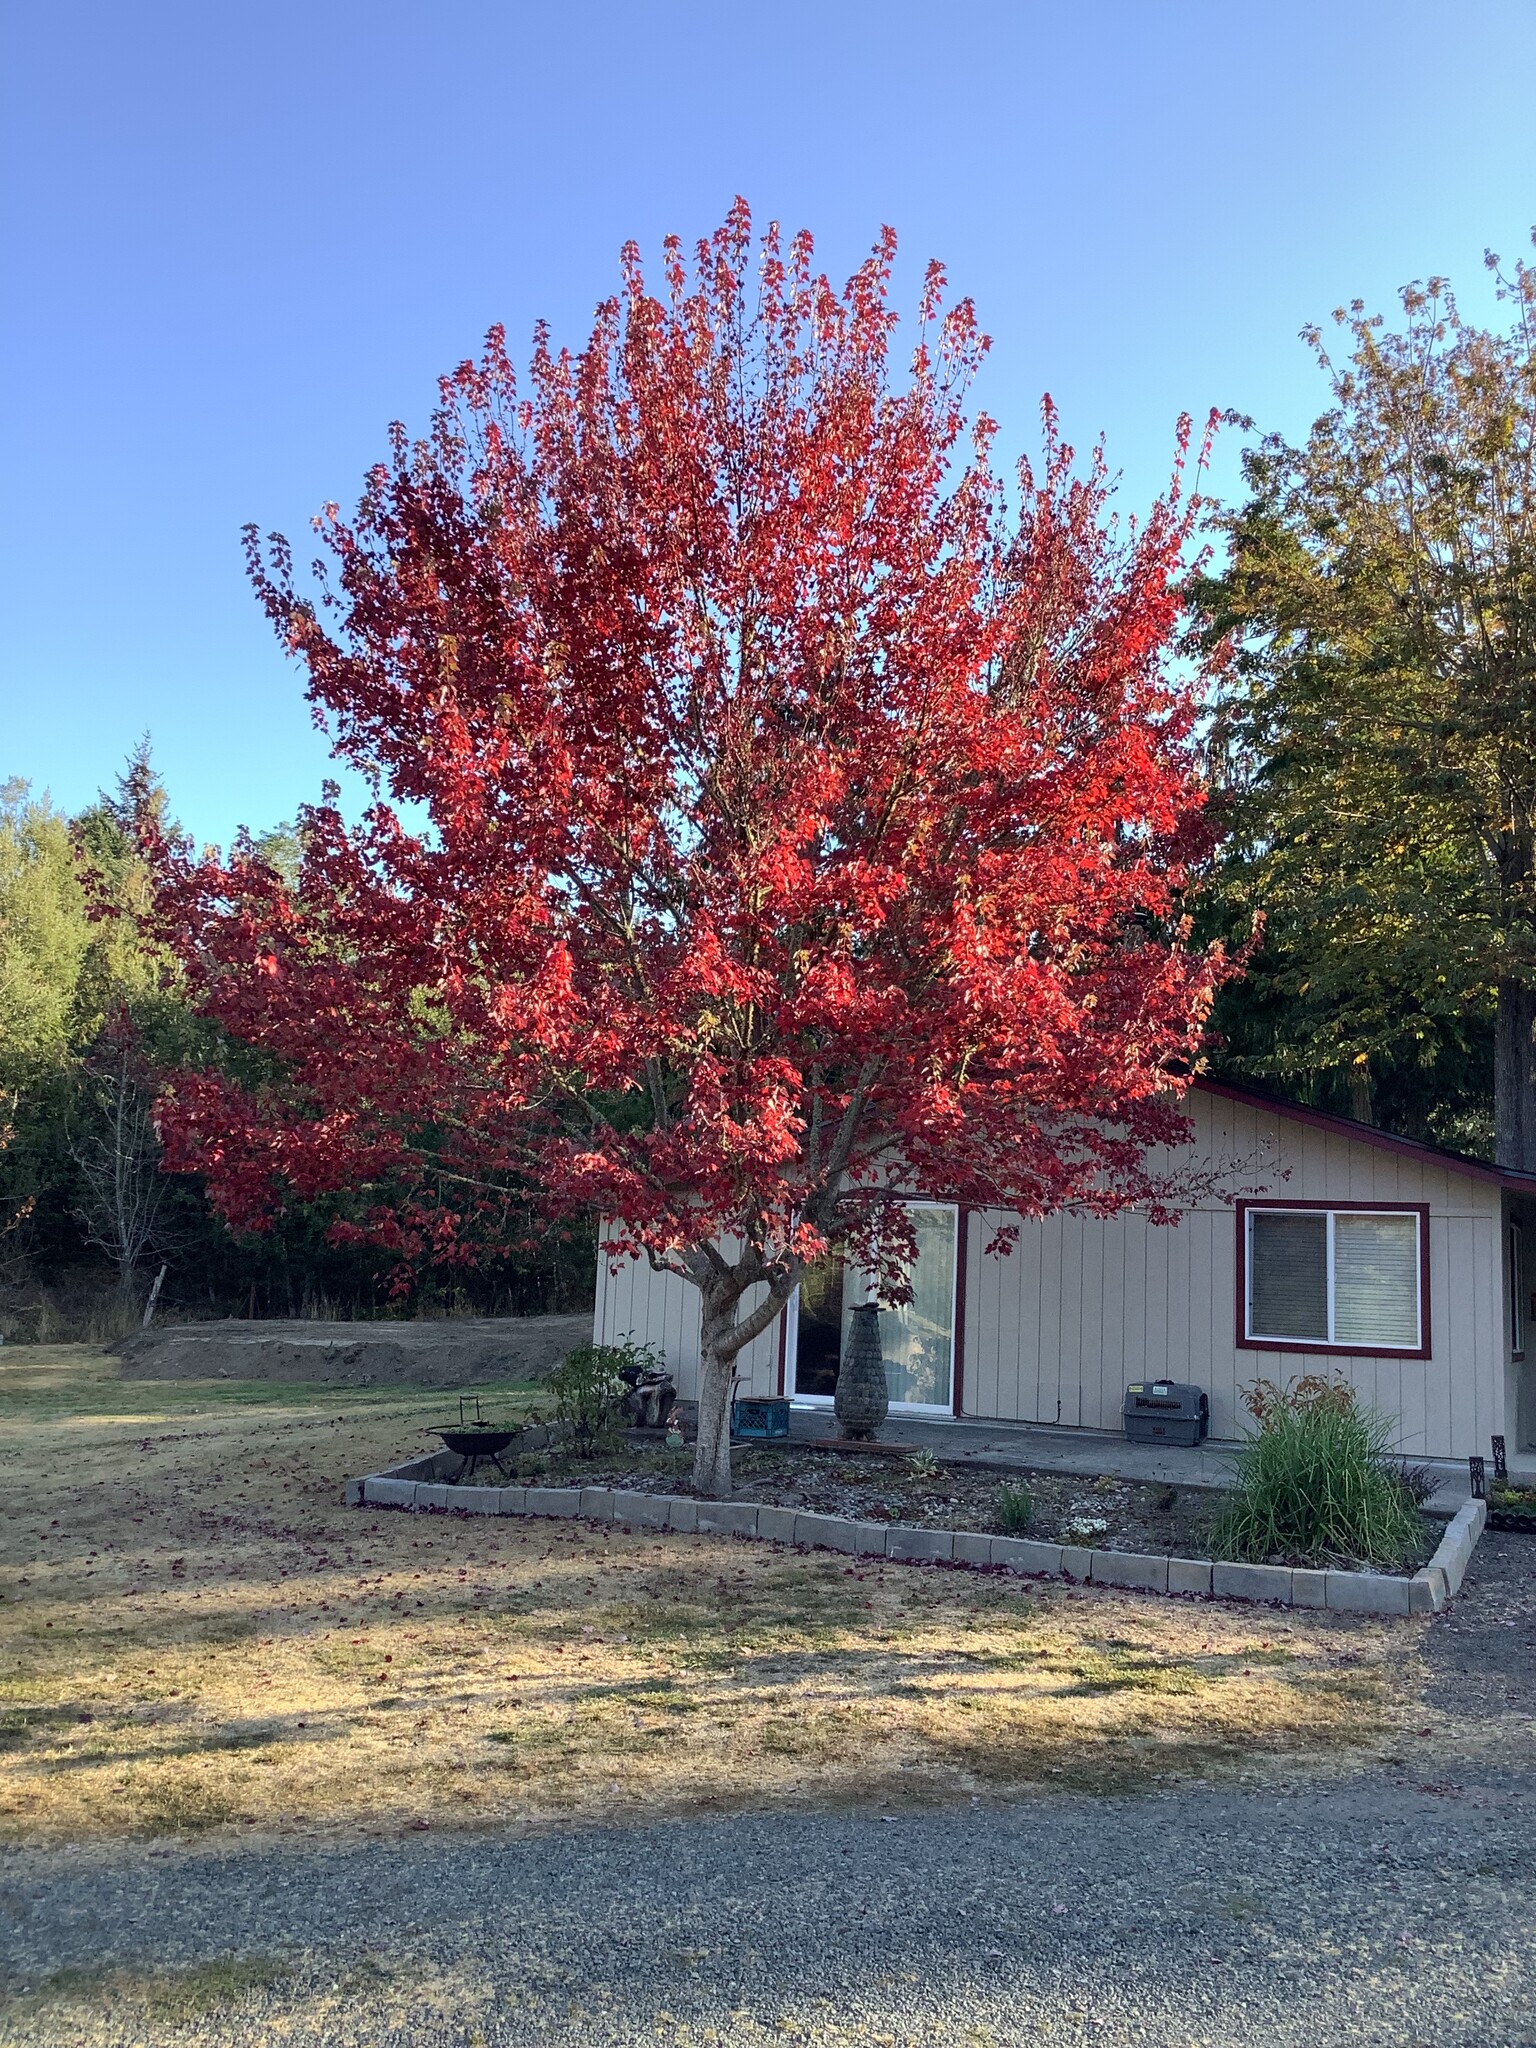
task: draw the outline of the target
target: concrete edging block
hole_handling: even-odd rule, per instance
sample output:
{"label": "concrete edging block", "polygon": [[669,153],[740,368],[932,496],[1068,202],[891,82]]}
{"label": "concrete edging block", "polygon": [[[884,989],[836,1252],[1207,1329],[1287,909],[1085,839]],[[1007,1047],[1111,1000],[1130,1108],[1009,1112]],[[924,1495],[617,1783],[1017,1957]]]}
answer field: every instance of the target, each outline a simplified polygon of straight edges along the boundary
{"label": "concrete edging block", "polygon": [[973,1566],[988,1566],[993,1562],[991,1554],[993,1537],[975,1532],[955,1531],[953,1535],[953,1547],[952,1554],[954,1561]]}
{"label": "concrete edging block", "polygon": [[1065,1577],[1080,1583],[1086,1583],[1091,1580],[1094,1551],[1090,1546],[1063,1545],[1061,1549],[1059,1570]]}
{"label": "concrete edging block", "polygon": [[1408,1582],[1410,1613],[1427,1614],[1441,1611],[1445,1603],[1444,1576],[1442,1572],[1424,1569],[1414,1574]]}
{"label": "concrete edging block", "polygon": [[628,1523],[643,1527],[668,1527],[669,1497],[627,1490],[615,1490],[612,1494],[612,1519],[618,1523]]}
{"label": "concrete edging block", "polygon": [[1168,1561],[1168,1593],[1209,1597],[1212,1592],[1213,1562],[1208,1560],[1171,1557]]}
{"label": "concrete edging block", "polygon": [[451,1490],[445,1483],[417,1483],[414,1488],[414,1506],[419,1509],[447,1509],[450,1503],[448,1497]]}
{"label": "concrete edging block", "polygon": [[609,1523],[613,1518],[613,1493],[611,1489],[590,1487],[581,1489],[580,1512],[582,1518]]}
{"label": "concrete edging block", "polygon": [[423,1454],[401,1462],[369,1477],[393,1480],[421,1481],[430,1482],[440,1477],[445,1478],[449,1471],[461,1465],[462,1461],[457,1454],[444,1450],[434,1453]]}
{"label": "concrete edging block", "polygon": [[855,1533],[855,1555],[884,1556],[888,1554],[889,1525],[852,1520],[849,1525]]}
{"label": "concrete edging block", "polygon": [[500,1505],[498,1511],[502,1514],[526,1514],[526,1487],[519,1485],[505,1485],[498,1490]]}
{"label": "concrete edging block", "polygon": [[797,1541],[795,1527],[798,1517],[797,1510],[764,1505],[759,1507],[756,1532],[758,1539],[792,1545]]}
{"label": "concrete edging block", "polygon": [[699,1503],[690,1497],[667,1496],[668,1513],[667,1526],[673,1530],[692,1533],[695,1529]]}
{"label": "concrete edging block", "polygon": [[796,1513],[794,1542],[812,1547],[832,1550],[853,1555],[857,1550],[857,1524],[840,1518],[822,1514]]}
{"label": "concrete edging block", "polygon": [[1161,1555],[1119,1552],[1111,1550],[1095,1550],[1092,1557],[1091,1578],[1093,1583],[1163,1593],[1169,1591],[1169,1557]]}
{"label": "concrete edging block", "polygon": [[496,1514],[500,1512],[500,1488],[487,1486],[464,1486],[451,1489],[451,1506],[463,1512],[477,1514]]}
{"label": "concrete edging block", "polygon": [[1407,1615],[1410,1611],[1410,1580],[1379,1574],[1341,1570],[1327,1572],[1327,1604],[1330,1610]]}
{"label": "concrete edging block", "polygon": [[1439,1571],[1443,1576],[1447,1599],[1458,1593],[1473,1553],[1486,1525],[1487,1511],[1486,1501],[1470,1500],[1462,1506],[1451,1520],[1427,1568]]}
{"label": "concrete edging block", "polygon": [[1220,1598],[1237,1598],[1255,1601],[1290,1604],[1292,1599],[1292,1569],[1287,1567],[1216,1561],[1213,1566],[1213,1596]]}
{"label": "concrete edging block", "polygon": [[887,1528],[885,1554],[892,1559],[906,1561],[951,1561],[954,1555],[953,1532],[912,1526],[898,1525]]}
{"label": "concrete edging block", "polygon": [[991,1538],[990,1562],[1020,1574],[1058,1576],[1062,1570],[1062,1546],[1032,1539],[1002,1536]]}
{"label": "concrete edging block", "polygon": [[720,1534],[751,1538],[757,1535],[759,1509],[756,1503],[697,1501],[695,1505],[694,1529],[699,1533]]}
{"label": "concrete edging block", "polygon": [[362,1496],[365,1503],[371,1505],[399,1507],[414,1507],[417,1488],[414,1482],[384,1477],[368,1477],[362,1483]]}
{"label": "concrete edging block", "polygon": [[1291,1603],[1296,1606],[1321,1609],[1327,1606],[1327,1585],[1328,1573],[1325,1569],[1295,1568],[1291,1572],[1292,1586]]}
{"label": "concrete edging block", "polygon": [[530,1488],[525,1489],[525,1513],[551,1517],[574,1517],[579,1514],[582,1495],[580,1489]]}

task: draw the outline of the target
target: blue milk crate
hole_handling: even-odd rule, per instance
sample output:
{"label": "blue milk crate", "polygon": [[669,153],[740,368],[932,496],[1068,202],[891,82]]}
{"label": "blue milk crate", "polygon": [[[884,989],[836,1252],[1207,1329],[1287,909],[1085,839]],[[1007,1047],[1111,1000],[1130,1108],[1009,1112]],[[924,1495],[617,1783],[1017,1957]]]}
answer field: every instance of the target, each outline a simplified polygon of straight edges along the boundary
{"label": "blue milk crate", "polygon": [[734,1401],[732,1407],[732,1436],[741,1441],[762,1441],[788,1439],[790,1432],[790,1401],[786,1398],[743,1398]]}

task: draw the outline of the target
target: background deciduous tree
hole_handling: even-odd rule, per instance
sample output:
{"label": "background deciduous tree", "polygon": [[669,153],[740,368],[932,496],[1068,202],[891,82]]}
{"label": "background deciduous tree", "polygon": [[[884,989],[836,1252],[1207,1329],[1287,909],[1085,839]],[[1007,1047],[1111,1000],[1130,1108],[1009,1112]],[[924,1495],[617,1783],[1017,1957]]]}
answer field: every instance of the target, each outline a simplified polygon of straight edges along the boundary
{"label": "background deciduous tree", "polygon": [[1536,272],[1520,262],[1504,277],[1491,258],[1507,319],[1489,330],[1466,321],[1444,280],[1405,289],[1398,330],[1357,304],[1335,316],[1350,345],[1340,362],[1310,333],[1334,400],[1301,448],[1269,436],[1245,455],[1249,501],[1219,520],[1231,550],[1224,574],[1194,581],[1202,653],[1231,646],[1216,728],[1230,838],[1219,884],[1240,925],[1258,908],[1267,916],[1266,944],[1245,985],[1224,994],[1218,1020],[1234,1060],[1293,1089],[1333,1083],[1356,1114],[1387,1116],[1447,1143],[1495,1142],[1501,1163],[1536,1168],[1536,404]]}
{"label": "background deciduous tree", "polygon": [[450,378],[424,441],[397,429],[351,520],[327,510],[317,596],[296,587],[285,542],[251,558],[257,588],[346,758],[376,778],[381,800],[351,829],[330,799],[302,815],[296,879],[244,844],[226,864],[160,838],[158,924],[203,1012],[270,1063],[259,1080],[189,1073],[162,1106],[171,1160],[201,1169],[226,1216],[258,1228],[288,1201],[343,1187],[377,1193],[361,1229],[408,1257],[473,1260],[521,1226],[527,1202],[609,1217],[609,1249],[681,1275],[702,1297],[702,1370],[696,1484],[729,1490],[729,1399],[740,1349],[778,1316],[807,1262],[829,1249],[867,1263],[899,1299],[911,1230],[898,1196],[911,1188],[1033,1214],[1070,1204],[1105,1213],[1139,1202],[1166,1216],[1182,1192],[1146,1156],[1185,1129],[1174,1105],[1225,959],[1185,945],[1181,900],[1189,860],[1204,851],[1191,696],[1165,667],[1190,512],[1177,491],[1125,534],[1110,520],[1102,461],[1079,477],[1048,416],[1048,460],[1010,521],[988,458],[991,422],[966,423],[967,389],[984,347],[968,302],[944,311],[942,273],[929,270],[909,368],[893,367],[889,234],[840,293],[815,271],[809,238],[754,237],[741,204],[688,268],[672,242],[654,295],[633,252],[583,351],[559,354],[541,332],[521,387],[499,332]]}

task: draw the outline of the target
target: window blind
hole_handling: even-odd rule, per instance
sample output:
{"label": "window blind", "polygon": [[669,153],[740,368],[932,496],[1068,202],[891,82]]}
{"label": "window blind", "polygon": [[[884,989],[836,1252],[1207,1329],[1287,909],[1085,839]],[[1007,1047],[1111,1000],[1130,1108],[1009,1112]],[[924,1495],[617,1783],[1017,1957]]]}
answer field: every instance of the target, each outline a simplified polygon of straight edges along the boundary
{"label": "window blind", "polygon": [[1334,1218],[1334,1341],[1341,1344],[1410,1347],[1417,1344],[1419,1295],[1417,1260],[1418,1221],[1414,1216],[1337,1213]]}
{"label": "window blind", "polygon": [[1250,1216],[1249,1269],[1250,1335],[1271,1338],[1306,1338],[1328,1342],[1327,1215],[1279,1211],[1251,1211]]}

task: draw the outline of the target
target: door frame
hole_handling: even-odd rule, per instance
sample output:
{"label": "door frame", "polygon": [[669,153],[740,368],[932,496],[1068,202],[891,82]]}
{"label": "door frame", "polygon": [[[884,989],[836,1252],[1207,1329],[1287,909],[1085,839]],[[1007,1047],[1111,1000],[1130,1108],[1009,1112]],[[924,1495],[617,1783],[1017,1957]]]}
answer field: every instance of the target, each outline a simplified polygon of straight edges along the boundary
{"label": "door frame", "polygon": [[[967,1210],[962,1203],[937,1198],[903,1197],[903,1207],[951,1210],[955,1219],[950,1312],[951,1338],[950,1399],[943,1403],[890,1402],[890,1414],[917,1418],[954,1417],[960,1415],[963,1390],[963,1355],[965,1298],[964,1271],[967,1237]],[[800,1407],[825,1412],[832,1410],[836,1396],[801,1394],[793,1386],[797,1361],[800,1290],[797,1284],[780,1317],[779,1392]]]}

